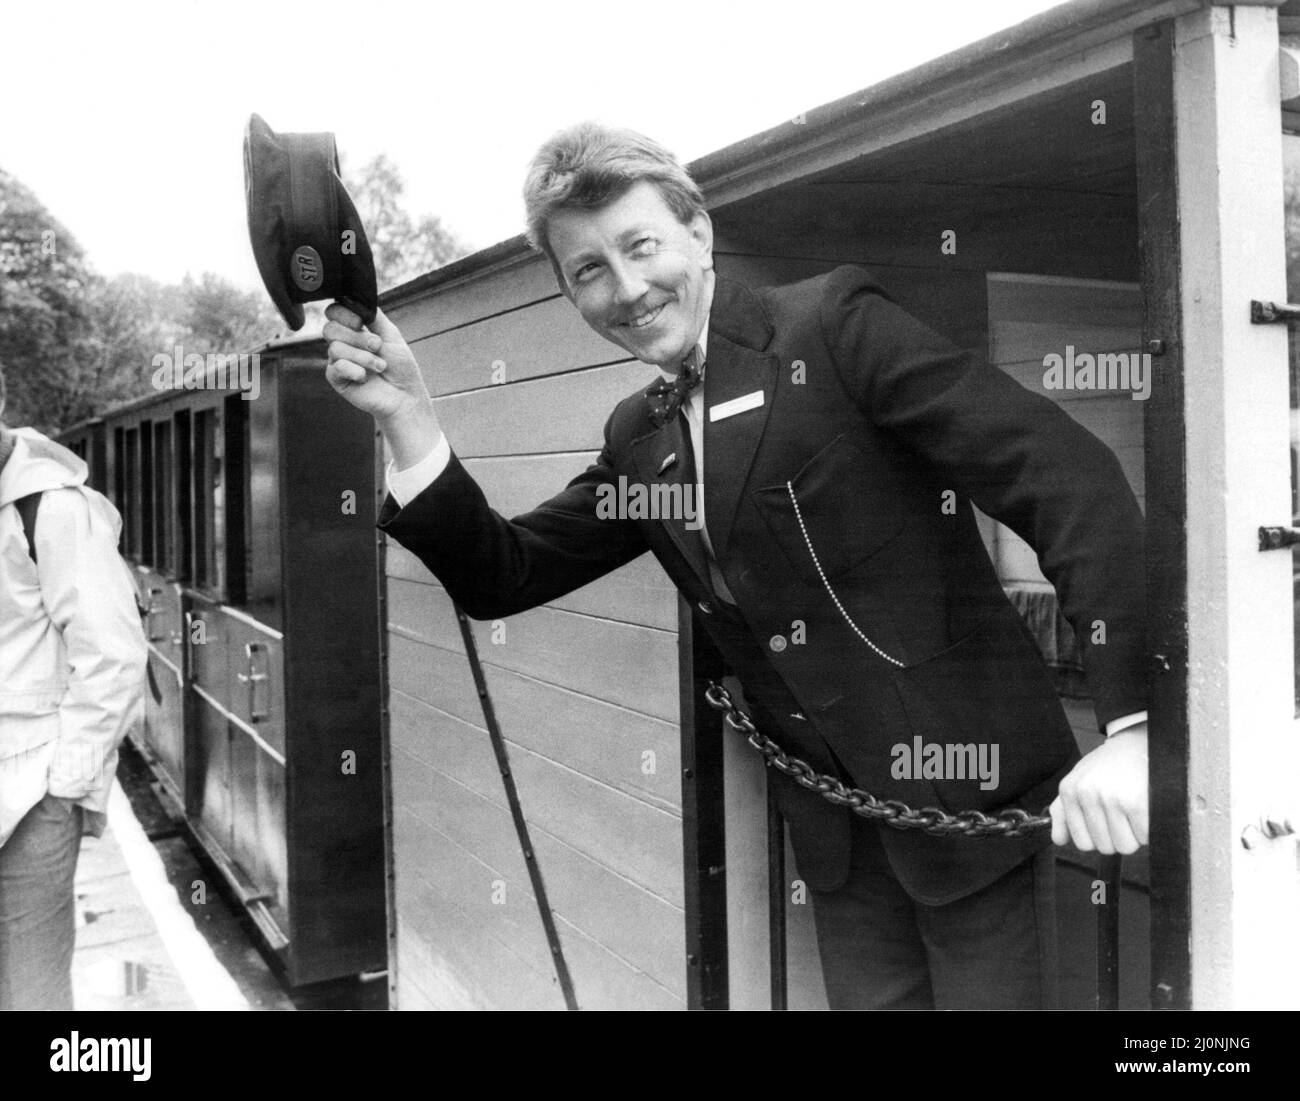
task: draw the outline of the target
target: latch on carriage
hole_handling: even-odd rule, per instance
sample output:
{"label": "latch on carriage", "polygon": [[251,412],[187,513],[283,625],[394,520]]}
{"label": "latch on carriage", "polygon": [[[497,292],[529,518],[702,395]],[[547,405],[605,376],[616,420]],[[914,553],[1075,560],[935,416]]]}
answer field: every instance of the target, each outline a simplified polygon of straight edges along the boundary
{"label": "latch on carriage", "polygon": [[1279,303],[1268,301],[1252,300],[1250,304],[1250,319],[1252,324],[1285,324],[1300,321],[1300,305],[1289,303]]}
{"label": "latch on carriage", "polygon": [[157,605],[157,599],[164,595],[164,589],[154,586],[150,586],[147,591],[147,604],[143,612],[143,621],[145,637],[148,642],[165,641],[170,637],[166,634],[158,634],[155,629],[154,618],[161,610]]}
{"label": "latch on carriage", "polygon": [[258,670],[256,666],[257,654],[267,654],[266,643],[255,641],[246,643],[244,648],[247,665],[245,673],[236,674],[238,680],[248,686],[248,706],[249,718],[252,723],[260,723],[270,718],[270,709],[259,711],[257,704],[257,684],[271,680],[269,672]]}
{"label": "latch on carriage", "polygon": [[1258,529],[1259,535],[1259,551],[1282,549],[1300,543],[1300,529],[1293,527],[1262,526]]}

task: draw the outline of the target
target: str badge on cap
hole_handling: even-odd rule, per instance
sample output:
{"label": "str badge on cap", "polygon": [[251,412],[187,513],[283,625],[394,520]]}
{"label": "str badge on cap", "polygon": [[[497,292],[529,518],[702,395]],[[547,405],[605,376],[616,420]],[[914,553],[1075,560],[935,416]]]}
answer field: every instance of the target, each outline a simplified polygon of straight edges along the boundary
{"label": "str badge on cap", "polygon": [[331,133],[276,134],[259,115],[252,114],[246,127],[243,147],[248,224],[253,252],[261,277],[278,311],[295,332],[304,325],[303,303],[333,298],[357,314],[365,325],[374,321],[377,305],[376,275],[371,250],[360,218],[340,178],[335,138]]}

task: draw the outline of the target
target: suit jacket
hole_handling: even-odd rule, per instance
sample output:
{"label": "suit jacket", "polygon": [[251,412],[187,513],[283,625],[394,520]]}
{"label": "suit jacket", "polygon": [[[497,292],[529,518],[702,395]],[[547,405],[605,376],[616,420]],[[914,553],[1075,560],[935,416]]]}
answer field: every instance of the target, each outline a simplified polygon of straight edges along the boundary
{"label": "suit jacket", "polygon": [[[1077,758],[1075,742],[1034,641],[1005,595],[982,543],[971,502],[1031,543],[1078,638],[1100,725],[1146,707],[1142,517],[1114,454],[1051,401],[953,346],[906,313],[861,269],[846,266],[797,284],[757,291],[718,276],[709,321],[705,408],[761,390],[761,406],[705,425],[705,515],[711,541],[739,615],[719,612],[700,539],[681,519],[604,519],[595,511],[602,484],[681,482],[687,464],[660,465],[690,447],[682,417],[656,428],[641,390],[620,402],[608,418],[598,461],[539,507],[508,520],[494,512],[455,455],[442,475],[400,511],[390,497],[379,526],[419,556],[472,618],[504,617],[557,598],[650,550],[693,605],[772,737],[823,771],[837,771],[880,797],[947,809],[1044,808]],[[883,828],[890,864],[914,899],[939,905],[985,886],[1049,842],[1045,832],[1028,839],[947,839]],[[801,874],[815,890],[835,887],[848,873],[849,813],[773,773]],[[897,775],[898,746],[917,749],[919,745],[998,745],[999,783],[988,791],[977,776]]]}

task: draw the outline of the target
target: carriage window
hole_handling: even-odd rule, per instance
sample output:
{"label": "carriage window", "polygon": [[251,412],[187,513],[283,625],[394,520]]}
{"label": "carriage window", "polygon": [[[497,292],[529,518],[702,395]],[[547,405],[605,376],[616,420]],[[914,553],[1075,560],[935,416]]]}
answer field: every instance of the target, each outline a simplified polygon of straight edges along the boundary
{"label": "carriage window", "polygon": [[194,519],[195,583],[201,587],[221,593],[225,586],[225,503],[224,439],[219,408],[196,413],[194,420]]}
{"label": "carriage window", "polygon": [[144,565],[154,565],[154,474],[153,429],[152,422],[144,421],[140,427],[140,454],[139,458],[141,475],[139,500],[140,540],[138,547],[138,558]]}
{"label": "carriage window", "polygon": [[189,410],[181,410],[175,414],[176,462],[176,472],[174,480],[176,495],[174,518],[177,536],[174,546],[176,558],[176,576],[181,580],[190,580],[194,575],[194,519],[192,509],[193,495],[191,442],[192,438],[191,417]]}
{"label": "carriage window", "polygon": [[237,395],[225,398],[225,444],[224,453],[226,460],[225,480],[226,562],[226,598],[231,604],[242,605],[246,603],[247,589],[247,566],[250,560],[248,542],[250,534],[247,518],[249,455],[249,430],[248,403]]}
{"label": "carriage window", "polygon": [[174,542],[172,518],[174,514],[173,497],[173,479],[174,465],[171,452],[171,425],[167,422],[159,422],[154,429],[154,496],[153,501],[154,523],[154,564],[159,570],[169,573],[173,572],[175,566],[173,548]]}
{"label": "carriage window", "polygon": [[138,558],[140,547],[138,522],[139,508],[139,432],[138,428],[128,428],[125,433],[124,448],[122,513],[127,557]]}
{"label": "carriage window", "polygon": [[102,493],[107,493],[106,479],[108,466],[106,451],[105,429],[102,424],[95,424],[91,430],[88,460],[90,467],[90,483],[93,488]]}
{"label": "carriage window", "polygon": [[[114,474],[113,481],[113,502],[121,514],[125,514],[125,433],[123,428],[115,428],[113,435]],[[126,533],[124,524],[122,539],[122,552],[126,552]]]}

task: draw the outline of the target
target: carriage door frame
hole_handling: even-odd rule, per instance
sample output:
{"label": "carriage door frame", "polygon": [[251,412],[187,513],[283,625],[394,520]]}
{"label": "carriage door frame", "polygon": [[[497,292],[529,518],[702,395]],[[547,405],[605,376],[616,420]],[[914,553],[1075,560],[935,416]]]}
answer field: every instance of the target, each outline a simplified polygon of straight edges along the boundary
{"label": "carriage door frame", "polygon": [[1148,569],[1152,663],[1151,768],[1152,1001],[1155,1008],[1270,1008],[1295,1004],[1300,958],[1293,925],[1299,914],[1294,837],[1265,838],[1257,824],[1297,787],[1291,553],[1259,550],[1259,527],[1291,524],[1286,327],[1250,324],[1251,299],[1286,300],[1277,17],[1274,3],[1208,7],[1138,32],[1134,40],[1137,164],[1146,342],[1153,355],[1155,383],[1146,413]]}

